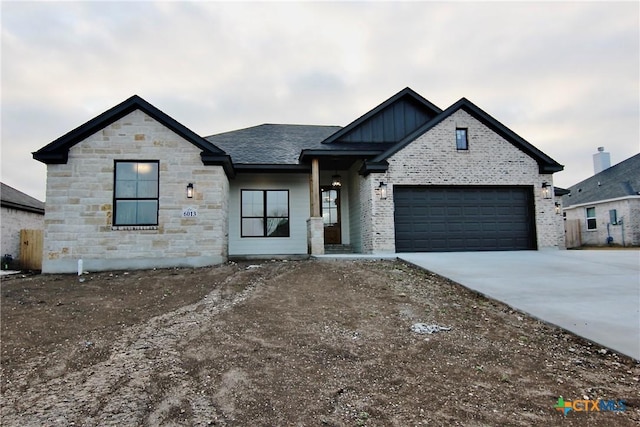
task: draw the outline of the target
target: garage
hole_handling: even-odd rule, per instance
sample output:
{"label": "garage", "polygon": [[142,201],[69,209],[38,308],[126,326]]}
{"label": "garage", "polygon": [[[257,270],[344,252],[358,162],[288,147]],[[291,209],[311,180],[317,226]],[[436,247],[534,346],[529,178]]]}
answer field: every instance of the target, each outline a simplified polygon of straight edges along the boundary
{"label": "garage", "polygon": [[440,252],[463,251],[517,250],[536,249],[536,237],[533,203],[533,188],[523,186],[394,186],[394,209],[396,252]]}

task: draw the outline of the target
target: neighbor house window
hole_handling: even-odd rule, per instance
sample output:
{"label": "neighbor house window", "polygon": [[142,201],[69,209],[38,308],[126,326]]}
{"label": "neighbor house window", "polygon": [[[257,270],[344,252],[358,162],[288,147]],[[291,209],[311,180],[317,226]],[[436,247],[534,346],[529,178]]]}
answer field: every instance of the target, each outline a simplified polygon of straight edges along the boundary
{"label": "neighbor house window", "polygon": [[456,146],[457,150],[468,150],[468,142],[467,129],[465,128],[457,128],[456,131]]}
{"label": "neighbor house window", "polygon": [[241,190],[241,237],[289,237],[290,233],[289,224],[289,194],[288,190]]}
{"label": "neighbor house window", "polygon": [[597,227],[595,208],[596,207],[588,207],[590,208],[586,208],[586,214],[587,230],[595,230]]}
{"label": "neighbor house window", "polygon": [[113,222],[115,226],[144,225],[158,225],[159,165],[158,161],[115,161],[114,218]]}

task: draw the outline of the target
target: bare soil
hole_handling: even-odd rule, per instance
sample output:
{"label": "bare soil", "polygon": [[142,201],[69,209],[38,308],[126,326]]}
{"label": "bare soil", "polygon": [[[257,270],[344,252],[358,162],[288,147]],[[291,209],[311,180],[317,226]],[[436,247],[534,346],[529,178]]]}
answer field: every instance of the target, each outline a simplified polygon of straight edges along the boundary
{"label": "bare soil", "polygon": [[[534,319],[503,304],[485,298],[435,274],[393,261],[273,261],[256,263],[233,263],[204,269],[173,269],[69,275],[11,275],[2,278],[1,322],[2,426],[110,425],[327,426],[490,425],[635,426],[640,423],[640,363]],[[625,400],[625,412],[570,412],[565,416],[553,407],[560,395],[567,400],[590,399]],[[418,321],[452,328],[429,336],[413,333],[409,327]]]}

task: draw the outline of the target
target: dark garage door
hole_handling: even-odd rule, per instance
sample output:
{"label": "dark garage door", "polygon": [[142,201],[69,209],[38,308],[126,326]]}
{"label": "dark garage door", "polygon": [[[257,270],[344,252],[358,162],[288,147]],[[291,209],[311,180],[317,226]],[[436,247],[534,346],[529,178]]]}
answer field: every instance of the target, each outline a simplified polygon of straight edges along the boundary
{"label": "dark garage door", "polygon": [[489,250],[517,250],[536,249],[532,187],[523,187],[423,186],[421,187],[394,187],[396,252],[478,251]]}

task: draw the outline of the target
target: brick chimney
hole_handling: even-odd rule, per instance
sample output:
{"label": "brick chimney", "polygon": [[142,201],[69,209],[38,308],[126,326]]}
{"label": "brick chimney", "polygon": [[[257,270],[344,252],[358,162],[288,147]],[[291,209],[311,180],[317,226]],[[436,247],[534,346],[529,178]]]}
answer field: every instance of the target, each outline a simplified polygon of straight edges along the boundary
{"label": "brick chimney", "polygon": [[598,147],[598,152],[595,154],[593,156],[594,174],[597,174],[610,167],[611,167],[610,153],[604,151],[604,147]]}

